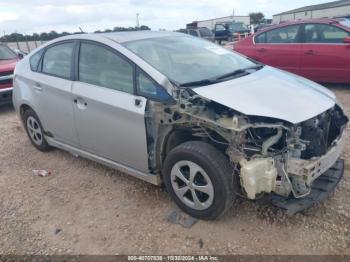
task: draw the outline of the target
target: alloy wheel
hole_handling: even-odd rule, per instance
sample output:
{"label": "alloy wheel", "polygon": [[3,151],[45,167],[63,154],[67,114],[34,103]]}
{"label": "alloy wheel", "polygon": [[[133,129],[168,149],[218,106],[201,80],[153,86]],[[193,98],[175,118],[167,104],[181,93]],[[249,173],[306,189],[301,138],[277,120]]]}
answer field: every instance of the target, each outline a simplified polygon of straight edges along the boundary
{"label": "alloy wheel", "polygon": [[193,209],[198,210],[203,210],[208,208],[212,205],[214,198],[214,188],[209,176],[207,174],[200,166],[195,163],[191,161],[178,161],[173,167],[171,171],[171,184],[174,191],[178,198],[186,205]]}
{"label": "alloy wheel", "polygon": [[34,143],[39,146],[41,145],[43,141],[43,137],[41,128],[38,122],[34,117],[30,116],[27,119],[27,129],[31,139],[33,142]]}

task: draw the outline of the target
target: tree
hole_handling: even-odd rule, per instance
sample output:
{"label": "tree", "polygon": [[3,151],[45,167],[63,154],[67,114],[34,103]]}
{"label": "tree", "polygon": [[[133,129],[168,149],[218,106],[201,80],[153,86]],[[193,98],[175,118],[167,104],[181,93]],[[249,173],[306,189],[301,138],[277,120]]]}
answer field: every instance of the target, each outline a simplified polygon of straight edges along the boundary
{"label": "tree", "polygon": [[151,30],[151,28],[149,28],[149,27],[145,25],[141,25],[140,28],[140,30]]}
{"label": "tree", "polygon": [[[25,35],[18,33],[14,33],[0,37],[0,42],[14,42],[19,41],[17,42],[26,41],[48,41],[54,39],[58,37],[74,34],[81,34],[81,32],[68,33],[68,32],[57,33],[57,32],[53,30],[47,33],[45,32],[39,34],[35,33],[31,35]],[[109,29],[103,30],[104,31],[98,30],[94,32],[96,33],[106,33],[114,31],[114,32],[123,31],[128,31],[147,30],[151,30],[148,26],[144,25],[139,26],[141,27],[114,27],[113,30]]]}
{"label": "tree", "polygon": [[256,25],[264,22],[265,18],[264,14],[261,12],[254,12],[249,14],[251,24],[252,24]]}

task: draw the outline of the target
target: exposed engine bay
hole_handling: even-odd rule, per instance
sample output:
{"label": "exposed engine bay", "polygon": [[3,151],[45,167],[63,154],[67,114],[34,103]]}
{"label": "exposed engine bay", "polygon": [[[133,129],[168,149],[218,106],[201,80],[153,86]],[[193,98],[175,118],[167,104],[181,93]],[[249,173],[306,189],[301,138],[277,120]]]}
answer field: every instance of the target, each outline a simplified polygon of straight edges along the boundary
{"label": "exposed engine bay", "polygon": [[203,98],[190,89],[179,89],[173,97],[177,100],[170,104],[165,104],[149,101],[146,108],[146,122],[149,153],[149,165],[154,173],[159,172],[164,155],[172,148],[183,141],[196,139],[205,141],[212,144],[225,154],[234,168],[234,175],[238,178],[240,190],[239,194],[251,199],[257,199],[266,193],[273,192],[278,195],[286,197],[292,195],[296,198],[301,198],[309,195],[312,182],[332,166],[340,156],[344,142],[346,125],[349,119],[344,115],[340,106],[336,105],[328,110],[313,118],[298,124],[293,124],[279,119],[257,116],[248,116],[213,101]]}

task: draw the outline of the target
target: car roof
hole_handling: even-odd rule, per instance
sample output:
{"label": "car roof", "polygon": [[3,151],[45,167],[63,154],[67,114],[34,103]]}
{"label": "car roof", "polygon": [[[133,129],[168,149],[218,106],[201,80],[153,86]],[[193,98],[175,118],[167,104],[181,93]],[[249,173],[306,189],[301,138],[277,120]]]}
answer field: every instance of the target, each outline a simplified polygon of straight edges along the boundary
{"label": "car roof", "polygon": [[281,24],[272,25],[259,31],[259,33],[269,31],[272,29],[278,28],[290,25],[295,25],[307,23],[317,23],[332,24],[336,24],[345,19],[341,18],[322,18],[320,19],[312,19],[296,20],[285,22],[279,23]]}
{"label": "car roof", "polygon": [[109,39],[118,43],[123,43],[133,41],[148,39],[155,38],[159,38],[173,36],[184,36],[184,33],[165,31],[157,31],[143,30],[141,31],[134,31],[120,32],[102,33],[80,34],[71,35],[58,38],[54,39],[60,40],[67,39],[76,39],[80,38],[81,39],[85,39],[96,40],[101,39],[101,37]]}

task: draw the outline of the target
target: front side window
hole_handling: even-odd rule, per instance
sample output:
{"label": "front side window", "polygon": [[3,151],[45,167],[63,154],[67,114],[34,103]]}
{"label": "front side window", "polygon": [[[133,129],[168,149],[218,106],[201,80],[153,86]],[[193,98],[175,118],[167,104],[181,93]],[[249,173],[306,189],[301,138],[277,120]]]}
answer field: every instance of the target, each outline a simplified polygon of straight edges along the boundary
{"label": "front side window", "polygon": [[79,81],[120,91],[128,93],[134,93],[133,72],[133,65],[125,59],[104,47],[98,45],[87,43],[82,43],[80,48],[79,73]]}
{"label": "front side window", "polygon": [[266,43],[266,33],[262,33],[256,36],[255,37],[255,43]]}
{"label": "front side window", "polygon": [[45,73],[56,76],[68,79],[70,78],[71,70],[71,62],[73,53],[74,43],[70,42],[71,43],[64,43],[55,45],[47,49],[44,55],[42,66],[42,72]]}
{"label": "front side window", "polygon": [[16,59],[17,57],[17,56],[11,49],[4,45],[0,45],[0,60],[5,60]]}
{"label": "front side window", "polygon": [[345,37],[348,37],[350,34],[344,30],[332,25],[322,24],[307,24],[304,28],[304,39],[305,43],[343,43]]}
{"label": "front side window", "polygon": [[289,26],[281,28],[274,29],[266,32],[266,43],[271,43],[275,44],[284,43],[297,43],[298,41],[298,37],[299,25],[291,25],[293,26]]}
{"label": "front side window", "polygon": [[225,26],[221,25],[216,25],[215,27],[215,31],[219,31],[217,32],[221,31],[225,31],[226,30]]}
{"label": "front side window", "polygon": [[152,38],[122,43],[123,45],[167,77],[172,81],[180,85],[185,83],[218,77],[236,70],[245,68],[255,66],[256,64],[242,56],[219,46],[202,39],[185,36],[173,36],[171,37]]}

